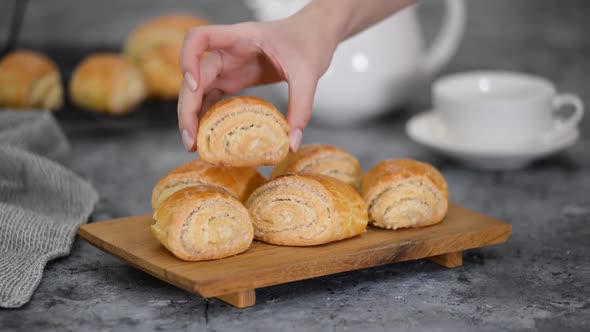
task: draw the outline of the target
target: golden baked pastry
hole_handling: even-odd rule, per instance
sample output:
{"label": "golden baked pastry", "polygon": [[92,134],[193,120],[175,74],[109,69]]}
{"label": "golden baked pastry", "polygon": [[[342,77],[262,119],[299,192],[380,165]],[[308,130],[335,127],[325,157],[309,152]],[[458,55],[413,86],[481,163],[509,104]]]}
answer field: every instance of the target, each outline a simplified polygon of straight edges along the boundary
{"label": "golden baked pastry", "polygon": [[83,60],[74,71],[69,87],[72,102],[81,108],[114,114],[123,114],[129,112],[145,99],[146,93],[146,87],[140,72],[129,60],[117,54],[105,53],[91,54]]}
{"label": "golden baked pastry", "polygon": [[213,165],[199,159],[195,159],[174,169],[166,175],[158,182],[154,188],[152,196],[152,208],[156,209],[160,203],[175,192],[180,190],[186,187],[198,185],[208,185],[220,188],[235,196],[240,201],[244,202],[254,190],[267,181],[257,169],[249,167],[221,167]]}
{"label": "golden baked pastry", "polygon": [[124,48],[125,53],[140,69],[145,79],[150,97],[163,98],[176,98],[182,83],[183,77],[179,65],[179,61],[185,34],[190,28],[209,24],[206,20],[189,15],[183,14],[170,14],[151,19],[141,24],[129,35]]}
{"label": "golden baked pastry", "polygon": [[289,153],[273,170],[271,177],[275,177],[283,174],[296,172],[321,174],[330,176],[353,186],[358,190],[360,187],[362,176],[362,170],[359,161],[347,152],[333,146],[321,144],[312,144],[303,146],[294,153]]}
{"label": "golden baked pastry", "polygon": [[242,96],[224,99],[211,107],[205,114],[201,120],[197,137],[197,144],[200,156],[204,160],[214,164],[230,166],[250,166],[273,165],[281,161],[287,154],[289,150],[289,127],[284,117],[273,105],[257,97]]}
{"label": "golden baked pastry", "polygon": [[54,110],[60,108],[63,104],[63,89],[60,74],[58,69],[54,62],[45,55],[29,50],[16,50],[3,57],[0,61],[0,107],[29,108],[40,108]]}
{"label": "golden baked pastry", "polygon": [[427,226],[441,222],[447,213],[449,195],[448,186],[442,174],[432,166],[428,164],[409,159],[401,159],[399,160],[388,160],[381,162],[368,172],[365,176],[362,183],[362,194],[368,207],[370,222],[376,226],[389,229],[410,228]]}
{"label": "golden baked pastry", "polygon": [[154,214],[155,224],[151,225],[151,230],[155,237],[171,252],[178,258],[188,261],[196,261],[222,258],[238,254],[247,250],[253,239],[253,227],[247,209],[235,197],[220,189],[210,186],[195,186],[185,188],[176,192],[163,201],[156,209]]}
{"label": "golden baked pastry", "polygon": [[351,237],[365,232],[368,220],[367,209],[361,197],[352,186],[330,177],[317,174],[297,174],[293,173],[277,177],[255,190],[246,203],[250,213],[254,227],[255,238],[265,242],[279,245],[300,246],[318,245]]}

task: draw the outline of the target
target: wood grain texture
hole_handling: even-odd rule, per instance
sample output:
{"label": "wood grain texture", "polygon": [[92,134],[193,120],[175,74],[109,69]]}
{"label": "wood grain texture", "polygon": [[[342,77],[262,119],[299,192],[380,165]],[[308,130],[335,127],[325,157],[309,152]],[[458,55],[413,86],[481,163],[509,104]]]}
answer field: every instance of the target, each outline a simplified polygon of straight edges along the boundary
{"label": "wood grain texture", "polygon": [[218,260],[198,262],[184,262],[173,256],[149,233],[149,225],[153,223],[151,214],[83,225],[78,232],[80,236],[99,248],[158,278],[191,292],[197,293],[204,297],[214,297],[299,280],[397,262],[426,258],[504,242],[511,235],[511,225],[452,204],[447,216],[442,223],[425,228],[394,231],[370,227],[366,233],[357,237],[328,244],[310,247],[285,247],[271,245],[255,241],[245,253]]}
{"label": "wood grain texture", "polygon": [[228,294],[217,296],[215,297],[220,300],[232,305],[238,308],[243,308],[255,305],[256,298],[254,289],[250,289]]}
{"label": "wood grain texture", "polygon": [[463,265],[463,260],[462,251],[457,251],[459,252],[455,252],[429,257],[427,259],[435,263],[448,268],[455,268]]}

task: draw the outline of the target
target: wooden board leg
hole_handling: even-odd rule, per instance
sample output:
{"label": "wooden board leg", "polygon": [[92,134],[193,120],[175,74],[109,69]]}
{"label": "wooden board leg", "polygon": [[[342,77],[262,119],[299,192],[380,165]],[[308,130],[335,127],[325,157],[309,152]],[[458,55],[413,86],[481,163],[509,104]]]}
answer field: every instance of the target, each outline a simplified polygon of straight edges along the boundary
{"label": "wooden board leg", "polygon": [[243,308],[248,307],[254,305],[256,300],[255,289],[247,289],[249,290],[244,290],[215,297],[218,299],[225,302],[238,308]]}
{"label": "wooden board leg", "polygon": [[459,252],[454,252],[440,255],[426,258],[428,259],[435,263],[448,268],[453,268],[458,267],[463,265],[462,251],[457,251]]}

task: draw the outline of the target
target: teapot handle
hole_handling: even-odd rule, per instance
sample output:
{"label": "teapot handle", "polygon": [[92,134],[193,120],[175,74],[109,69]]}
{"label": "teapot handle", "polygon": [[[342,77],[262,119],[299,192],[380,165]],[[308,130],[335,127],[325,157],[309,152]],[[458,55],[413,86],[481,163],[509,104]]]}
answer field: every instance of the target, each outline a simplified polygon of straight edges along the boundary
{"label": "teapot handle", "polygon": [[428,79],[437,73],[450,59],[456,51],[463,36],[466,19],[466,10],[464,0],[445,0],[445,11],[443,23],[436,37],[427,51],[422,61],[420,68],[420,73],[423,78]]}

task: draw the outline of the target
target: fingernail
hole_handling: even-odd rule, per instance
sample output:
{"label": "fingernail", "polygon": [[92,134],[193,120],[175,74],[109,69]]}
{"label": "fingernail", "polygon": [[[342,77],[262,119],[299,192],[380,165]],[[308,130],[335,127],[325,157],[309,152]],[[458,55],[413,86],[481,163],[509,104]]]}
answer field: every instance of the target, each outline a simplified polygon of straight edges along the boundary
{"label": "fingernail", "polygon": [[185,72],[184,78],[188,85],[191,91],[193,91],[193,92],[197,90],[198,86],[196,81],[192,74],[189,72]]}
{"label": "fingernail", "polygon": [[189,152],[190,152],[194,143],[194,141],[190,133],[185,129],[183,129],[182,134],[182,140],[186,150]]}
{"label": "fingernail", "polygon": [[302,136],[302,132],[299,128],[295,128],[290,134],[290,146],[292,151],[295,152],[297,151],[300,145],[301,140]]}

